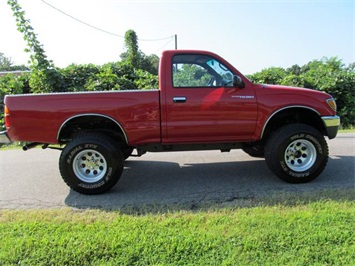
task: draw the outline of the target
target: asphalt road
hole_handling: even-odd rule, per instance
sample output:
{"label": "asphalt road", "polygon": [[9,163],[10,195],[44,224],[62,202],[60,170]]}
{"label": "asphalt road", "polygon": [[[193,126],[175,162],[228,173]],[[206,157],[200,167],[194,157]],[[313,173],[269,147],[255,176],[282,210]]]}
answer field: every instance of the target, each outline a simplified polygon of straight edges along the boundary
{"label": "asphalt road", "polygon": [[216,151],[158,153],[151,153],[139,158],[131,158],[126,162],[124,172],[118,184],[108,193],[90,196],[77,193],[69,189],[61,178],[58,168],[59,151],[35,149],[24,152],[20,150],[0,151],[0,209],[35,209],[69,207],[84,209],[89,208],[94,208],[122,210],[139,210],[142,206],[159,209],[163,206],[171,206],[176,209],[192,209],[198,206],[238,202],[242,204],[264,197],[270,197],[285,193],[292,193],[301,195],[305,192],[311,194],[335,189],[346,190],[355,189],[355,133],[339,134],[336,139],[328,141],[330,156],[326,169],[319,177],[310,183],[293,185],[286,183],[279,179],[270,172],[264,160],[251,158],[240,150],[224,153]]}

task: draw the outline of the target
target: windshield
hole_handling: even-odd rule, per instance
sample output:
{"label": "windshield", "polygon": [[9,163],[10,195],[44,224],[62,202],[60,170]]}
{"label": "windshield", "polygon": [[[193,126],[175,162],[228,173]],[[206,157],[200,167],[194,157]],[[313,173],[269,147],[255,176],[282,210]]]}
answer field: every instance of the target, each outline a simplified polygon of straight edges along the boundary
{"label": "windshield", "polygon": [[223,80],[228,81],[232,81],[233,77],[233,75],[231,71],[221,63],[215,60],[216,59],[210,59],[206,64],[214,70]]}

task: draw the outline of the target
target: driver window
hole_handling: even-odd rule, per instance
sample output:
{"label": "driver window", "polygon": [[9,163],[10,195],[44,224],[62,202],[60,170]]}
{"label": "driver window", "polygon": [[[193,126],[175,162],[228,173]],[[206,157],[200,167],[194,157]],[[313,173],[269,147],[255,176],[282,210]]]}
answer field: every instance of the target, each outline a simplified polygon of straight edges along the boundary
{"label": "driver window", "polygon": [[178,63],[180,64],[174,64],[173,69],[173,86],[176,87],[205,87],[210,86],[209,83],[214,78],[207,71],[207,70],[200,66],[196,64]]}
{"label": "driver window", "polygon": [[210,87],[227,86],[231,86],[233,82],[233,73],[225,67],[225,66],[215,59],[205,55],[199,55],[190,54],[186,55],[175,55],[173,59],[173,64],[172,68],[173,74],[173,87],[197,87]]}

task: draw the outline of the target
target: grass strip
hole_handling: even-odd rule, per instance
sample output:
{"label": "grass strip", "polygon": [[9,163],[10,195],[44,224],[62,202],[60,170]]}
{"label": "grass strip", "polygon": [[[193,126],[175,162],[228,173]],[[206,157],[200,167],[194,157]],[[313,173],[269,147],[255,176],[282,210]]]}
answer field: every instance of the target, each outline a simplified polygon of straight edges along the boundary
{"label": "grass strip", "polygon": [[0,211],[0,265],[353,265],[355,258],[355,203],[351,201],[319,201],[297,206],[285,206],[281,205],[247,208],[232,208],[204,211],[182,211],[170,213],[135,215],[122,214],[116,211],[89,210],[81,211],[70,209],[50,210]]}

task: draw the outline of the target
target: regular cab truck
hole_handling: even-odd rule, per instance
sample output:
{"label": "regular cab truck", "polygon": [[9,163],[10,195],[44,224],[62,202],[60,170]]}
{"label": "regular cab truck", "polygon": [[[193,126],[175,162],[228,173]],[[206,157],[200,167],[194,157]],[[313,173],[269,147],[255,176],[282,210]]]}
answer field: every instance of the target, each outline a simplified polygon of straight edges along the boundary
{"label": "regular cab truck", "polygon": [[328,161],[328,146],[325,138],[335,139],[341,119],[336,114],[336,104],[331,95],[315,90],[283,86],[254,84],[220,56],[206,51],[184,50],[164,51],[160,59],[159,82],[159,89],[143,91],[116,91],[20,95],[6,96],[4,100],[5,106],[4,110],[6,130],[0,133],[0,143],[23,141],[29,143],[23,148],[26,150],[38,145],[56,148],[50,144],[59,144],[61,152],[59,163],[60,172],[67,185],[77,192],[88,194],[96,194],[109,190],[117,183],[124,169],[124,162],[130,155],[140,156],[147,152],[159,152],[205,150],[219,150],[227,152],[233,149],[241,149],[253,157],[263,157],[271,171],[286,182],[295,183],[308,182],[320,175]]}

